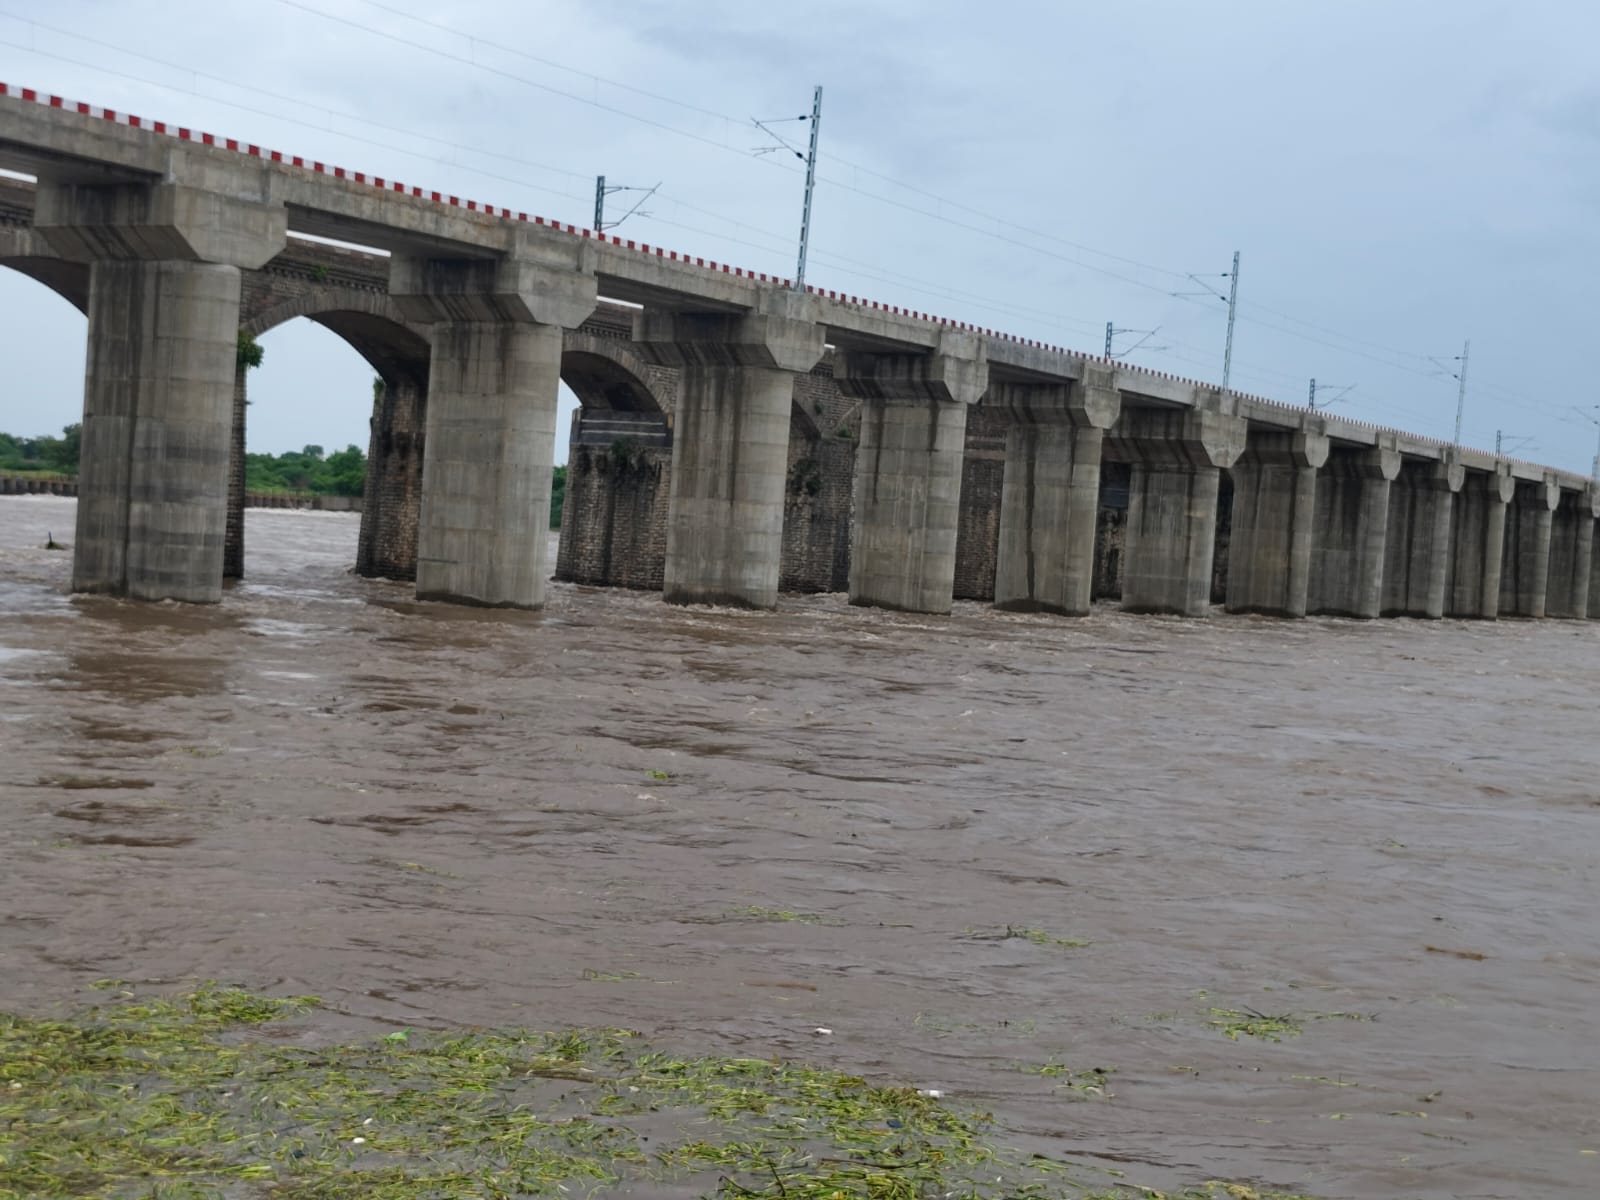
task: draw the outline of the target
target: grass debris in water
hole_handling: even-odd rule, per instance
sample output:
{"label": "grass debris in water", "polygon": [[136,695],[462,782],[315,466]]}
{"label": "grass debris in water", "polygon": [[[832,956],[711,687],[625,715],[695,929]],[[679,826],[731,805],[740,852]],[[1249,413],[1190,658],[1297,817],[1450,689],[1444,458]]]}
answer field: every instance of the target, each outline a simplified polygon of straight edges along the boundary
{"label": "grass debris in water", "polygon": [[[177,998],[144,998],[124,989],[113,1000],[61,1021],[0,1013],[0,1200],[195,1200],[222,1195],[234,1200],[507,1200],[670,1185],[679,1193],[778,1200],[920,1200],[925,1197],[1149,1198],[1150,1190],[1107,1183],[1101,1168],[1010,1152],[990,1119],[904,1087],[884,1086],[836,1070],[760,1058],[675,1056],[622,1029],[444,1034],[409,1030],[361,1044],[294,1045],[294,1027],[262,1028],[313,1009],[314,997],[275,999],[209,983]],[[1236,1184],[1207,1183],[1170,1200],[1289,1199]]]}

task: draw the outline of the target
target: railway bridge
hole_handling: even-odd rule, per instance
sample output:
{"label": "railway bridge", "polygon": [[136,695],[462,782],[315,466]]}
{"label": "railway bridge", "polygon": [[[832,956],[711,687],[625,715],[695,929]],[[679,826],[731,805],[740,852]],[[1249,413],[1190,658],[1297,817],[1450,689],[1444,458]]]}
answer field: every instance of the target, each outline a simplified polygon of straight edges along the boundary
{"label": "railway bridge", "polygon": [[[1215,598],[1231,609],[1288,615],[1589,616],[1598,499],[1590,480],[838,293],[789,288],[787,281],[0,83],[0,166],[37,180],[0,191],[0,261],[54,289],[86,313],[88,344],[73,589],[151,599],[219,601],[225,572],[240,568],[245,379],[237,339],[305,315],[351,343],[384,382],[374,410],[361,569],[414,577],[419,598],[535,608],[545,601],[548,509],[558,383],[565,378],[584,404],[571,432],[573,491],[558,567],[565,577],[660,587],[666,600],[772,607],[781,587],[845,587],[852,603],[942,613],[957,595],[986,597],[1003,607],[1083,614],[1096,594],[1117,595],[1128,610],[1204,615]],[[306,238],[374,247],[364,255]]]}

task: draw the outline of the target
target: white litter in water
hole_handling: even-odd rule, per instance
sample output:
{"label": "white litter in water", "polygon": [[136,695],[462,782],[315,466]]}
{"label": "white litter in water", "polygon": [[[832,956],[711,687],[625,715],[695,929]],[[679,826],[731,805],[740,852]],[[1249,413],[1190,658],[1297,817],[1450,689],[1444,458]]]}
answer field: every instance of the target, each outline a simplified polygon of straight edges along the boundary
{"label": "white litter in water", "polygon": [[929,1098],[937,1099],[942,1098],[945,1094],[944,1090],[930,1088],[928,1089],[918,1089],[918,1095]]}
{"label": "white litter in water", "polygon": [[824,1027],[816,1027],[813,1032],[817,1035],[822,1036],[830,1036],[834,1031],[830,1028]]}
{"label": "white litter in water", "polygon": [[351,1139],[351,1145],[361,1145],[366,1143],[366,1138],[357,1136]]}

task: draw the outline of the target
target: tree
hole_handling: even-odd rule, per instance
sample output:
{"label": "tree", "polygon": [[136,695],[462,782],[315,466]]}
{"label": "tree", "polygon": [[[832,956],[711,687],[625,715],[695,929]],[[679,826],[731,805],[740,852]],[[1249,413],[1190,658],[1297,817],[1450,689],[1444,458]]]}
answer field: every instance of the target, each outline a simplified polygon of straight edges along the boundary
{"label": "tree", "polygon": [[49,444],[44,446],[42,456],[52,469],[64,474],[74,475],[78,473],[82,428],[81,423],[74,423],[64,427],[62,439],[42,439]]}
{"label": "tree", "polygon": [[239,370],[246,370],[259,367],[262,363],[264,356],[264,351],[254,337],[241,330],[238,334],[236,363]]}

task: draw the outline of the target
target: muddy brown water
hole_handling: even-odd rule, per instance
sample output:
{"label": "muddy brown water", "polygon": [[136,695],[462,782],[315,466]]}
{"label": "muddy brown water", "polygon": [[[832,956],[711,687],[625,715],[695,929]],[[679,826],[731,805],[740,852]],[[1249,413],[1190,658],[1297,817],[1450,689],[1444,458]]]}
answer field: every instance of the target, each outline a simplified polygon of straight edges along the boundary
{"label": "muddy brown water", "polygon": [[[248,579],[208,608],[68,596],[69,555],[38,548],[73,528],[73,500],[0,499],[0,1008],[58,1010],[103,976],[178,986],[199,977],[325,997],[340,1033],[395,1027],[620,1025],[695,1050],[803,1057],[880,1079],[948,1090],[952,1103],[993,1111],[1013,1143],[1097,1163],[1157,1187],[1227,1176],[1339,1198],[1574,1197],[1600,1195],[1600,739],[1596,735],[1600,624],[1147,619],[1105,609],[1079,621],[962,606],[947,620],[849,608],[840,597],[785,597],[776,614],[667,607],[653,595],[556,585],[542,615],[415,604],[406,586],[352,577],[356,516],[250,510]],[[1230,1039],[1209,1024],[1212,1007],[1296,1014],[1305,1032],[1281,1043]],[[1111,1099],[1085,1099],[1025,1067],[1111,1070]],[[1092,943],[1074,948],[1001,935],[1009,926]]]}

